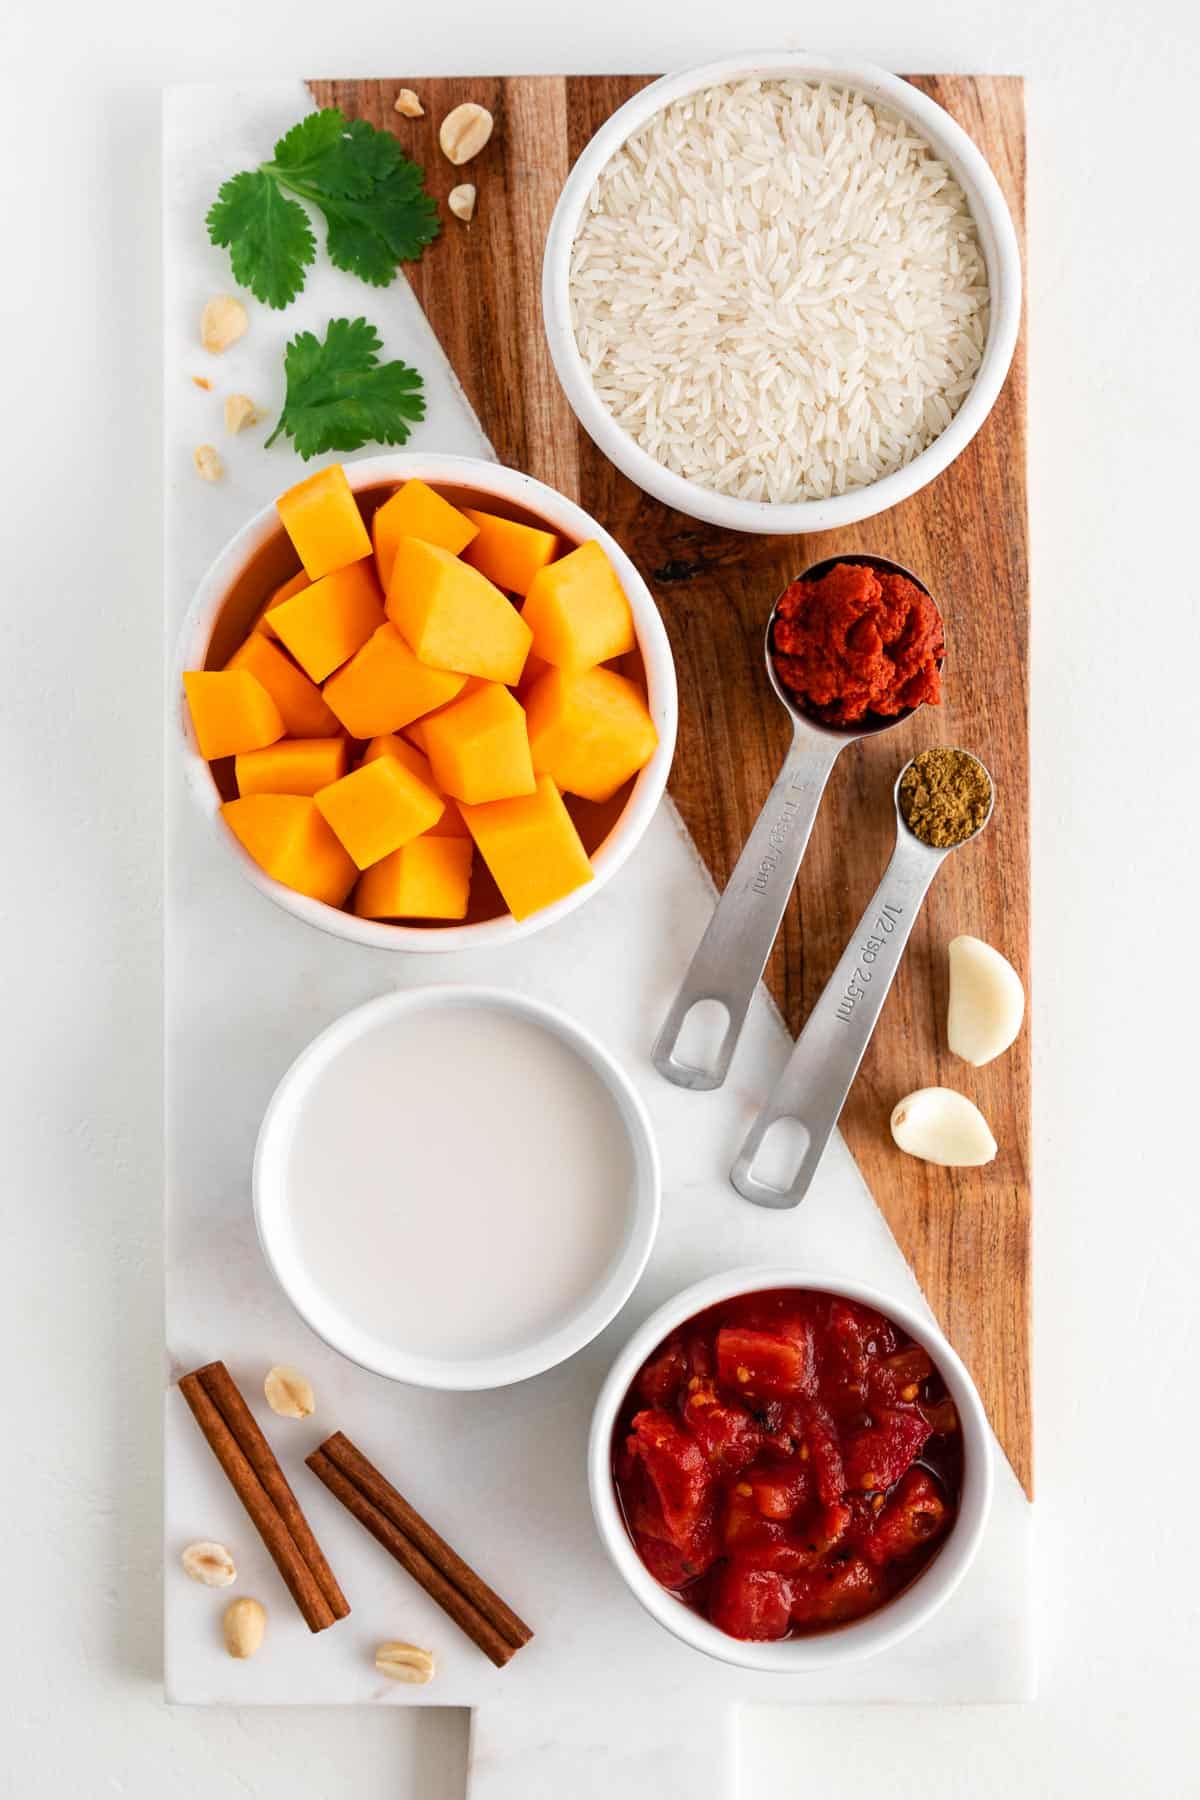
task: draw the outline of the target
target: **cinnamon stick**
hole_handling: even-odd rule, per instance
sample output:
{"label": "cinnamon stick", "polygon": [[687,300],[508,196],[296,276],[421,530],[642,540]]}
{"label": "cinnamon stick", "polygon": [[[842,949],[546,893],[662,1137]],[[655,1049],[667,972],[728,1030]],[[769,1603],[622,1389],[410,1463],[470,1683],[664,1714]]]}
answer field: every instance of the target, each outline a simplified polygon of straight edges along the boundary
{"label": "cinnamon stick", "polygon": [[443,1539],[344,1434],[337,1431],[321,1447],[322,1451],[427,1559],[458,1587],[500,1634],[519,1649],[534,1635],[516,1614]]}
{"label": "cinnamon stick", "polygon": [[181,1378],[178,1385],[199,1427],[262,1540],[311,1632],[319,1632],[335,1622],[333,1609],[297,1543],[224,1414],[200,1379],[204,1371],[195,1371]]}
{"label": "cinnamon stick", "polygon": [[336,1433],[307,1458],[308,1467],[497,1667],[503,1667],[532,1635],[531,1630],[408,1503],[342,1433]]}
{"label": "cinnamon stick", "polygon": [[225,1419],[250,1464],[273,1503],[326,1600],[334,1620],[347,1616],[351,1609],[268,1442],[223,1362],[216,1361],[196,1371],[198,1379]]}

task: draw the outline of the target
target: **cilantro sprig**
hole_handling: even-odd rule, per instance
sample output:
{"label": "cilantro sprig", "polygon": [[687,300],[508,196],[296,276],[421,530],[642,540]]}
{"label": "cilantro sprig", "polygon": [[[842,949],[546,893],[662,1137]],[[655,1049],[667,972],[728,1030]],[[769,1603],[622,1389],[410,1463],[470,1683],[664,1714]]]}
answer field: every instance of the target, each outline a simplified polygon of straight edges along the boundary
{"label": "cilantro sprig", "polygon": [[266,443],[269,447],[282,433],[292,438],[296,450],[304,460],[329,451],[355,450],[368,442],[403,445],[410,435],[410,425],[424,418],[423,377],[402,361],[379,363],[381,338],[368,320],[340,318],[329,322],[323,343],[311,332],[301,332],[289,342],[285,354],[286,396],[283,412]]}
{"label": "cilantro sprig", "polygon": [[348,121],[338,108],[330,108],[309,114],[276,143],[272,160],[224,181],[206,219],[212,243],[229,249],[234,279],[267,305],[281,310],[299,294],[316,253],[316,243],[303,200],[316,207],[324,217],[331,262],[374,286],[385,287],[395,278],[398,262],[416,260],[440,230],[435,202],[425,189],[422,169],[406,156],[395,138],[362,120]]}

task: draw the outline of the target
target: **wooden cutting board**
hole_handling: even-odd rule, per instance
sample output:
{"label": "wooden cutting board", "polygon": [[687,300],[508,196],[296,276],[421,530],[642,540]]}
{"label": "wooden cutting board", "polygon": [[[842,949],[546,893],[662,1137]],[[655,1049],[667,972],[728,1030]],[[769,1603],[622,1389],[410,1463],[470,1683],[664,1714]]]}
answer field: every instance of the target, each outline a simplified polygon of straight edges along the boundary
{"label": "wooden cutting board", "polygon": [[[938,599],[947,623],[946,705],[920,713],[903,738],[852,745],[838,760],[766,978],[792,1033],[799,1030],[882,872],[893,841],[892,782],[904,759],[930,743],[951,742],[978,751],[996,778],[997,813],[981,844],[949,859],[936,881],[840,1123],[861,1169],[946,1332],[973,1372],[999,1438],[1027,1492],[1032,1492],[1030,1360],[1030,1053],[1028,1032],[993,1066],[973,1072],[945,1051],[946,942],[965,931],[998,945],[1028,981],[1028,601],[1024,338],[993,415],[965,453],[930,487],[890,512],[843,531],[790,539],[743,536],[698,523],[646,497],[615,470],[579,428],[553,375],[540,320],[541,253],[550,216],[571,163],[601,122],[652,77],[413,78],[309,83],[314,99],[394,132],[423,167],[446,220],[441,238],[407,274],[499,458],[572,496],[615,533],[651,586],[671,636],[680,687],[680,732],[670,792],[719,888],[725,882],[786,751],[791,728],[767,684],[760,645],[772,599],[806,565],[842,551],[876,551],[914,569]],[[912,1087],[958,1086],[982,1106],[1001,1148],[984,1171],[941,1171],[896,1153],[887,1130],[892,1104]],[[1006,194],[1023,245],[1025,155],[1023,85],[1018,77],[910,77],[958,120],[982,149]],[[463,99],[487,105],[497,121],[491,144],[467,169],[453,170],[437,148],[436,124]],[[469,228],[449,215],[444,198],[463,177],[478,186],[478,210]],[[392,109],[400,85],[418,89],[426,116],[408,121]]]}

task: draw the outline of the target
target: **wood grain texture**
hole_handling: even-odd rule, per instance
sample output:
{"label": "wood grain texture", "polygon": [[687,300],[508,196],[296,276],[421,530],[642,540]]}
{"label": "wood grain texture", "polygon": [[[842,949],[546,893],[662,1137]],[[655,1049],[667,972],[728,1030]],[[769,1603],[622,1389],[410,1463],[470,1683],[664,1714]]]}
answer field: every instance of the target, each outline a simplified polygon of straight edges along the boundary
{"label": "wood grain texture", "polygon": [[[625,546],[652,587],[671,637],[680,685],[680,735],[670,791],[718,886],[723,886],[786,751],[790,725],[769,689],[761,659],[762,628],[775,595],[804,566],[842,551],[875,551],[915,569],[938,599],[947,623],[946,705],[918,715],[903,738],[855,744],[839,758],[766,978],[790,1030],[799,1030],[882,871],[893,843],[892,782],[903,760],[930,743],[956,743],[978,752],[996,777],[997,811],[985,839],[949,859],[937,879],[841,1122],[852,1152],[946,1332],[973,1371],[1000,1440],[1027,1492],[1032,1492],[1030,1360],[1030,1058],[1027,1032],[997,1064],[973,1072],[945,1051],[946,942],[966,931],[1001,947],[1028,983],[1028,600],[1024,337],[995,411],[967,451],[932,485],[890,512],[850,529],[795,540],[741,536],[698,523],[646,497],[613,468],[577,426],[553,375],[540,324],[540,259],[546,225],[566,171],[595,129],[650,77],[553,77],[416,80],[311,82],[314,98],[392,130],[423,165],[439,203],[464,176],[479,188],[478,214],[468,228],[446,214],[443,236],[408,276],[499,457],[579,499]],[[941,1171],[897,1154],[887,1133],[891,1106],[906,1090],[936,1083],[960,1087],[983,1107],[1001,1150],[984,1171]],[[911,77],[967,129],[997,173],[1024,244],[1024,87],[1017,77]],[[492,143],[466,170],[453,170],[436,147],[436,124],[462,99],[485,103],[497,118]],[[401,120],[391,103],[405,81],[419,90],[427,117]]]}

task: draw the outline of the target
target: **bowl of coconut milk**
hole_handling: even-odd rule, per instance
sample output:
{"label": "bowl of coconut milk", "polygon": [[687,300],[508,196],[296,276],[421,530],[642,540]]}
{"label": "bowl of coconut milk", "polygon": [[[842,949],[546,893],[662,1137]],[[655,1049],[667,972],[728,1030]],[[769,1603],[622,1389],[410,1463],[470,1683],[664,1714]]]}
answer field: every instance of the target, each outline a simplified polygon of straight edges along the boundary
{"label": "bowl of coconut milk", "polygon": [[642,1275],[659,1223],[660,1172],[653,1134],[641,1100],[616,1062],[591,1034],[558,1010],[522,995],[480,987],[438,986],[391,993],[344,1014],[309,1044],[280,1081],[260,1127],[253,1172],[255,1219],[267,1263],[297,1312],[330,1346],[365,1368],[400,1381],[448,1391],[490,1389],[523,1380],[558,1364],[583,1347],[612,1320]]}

